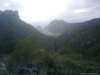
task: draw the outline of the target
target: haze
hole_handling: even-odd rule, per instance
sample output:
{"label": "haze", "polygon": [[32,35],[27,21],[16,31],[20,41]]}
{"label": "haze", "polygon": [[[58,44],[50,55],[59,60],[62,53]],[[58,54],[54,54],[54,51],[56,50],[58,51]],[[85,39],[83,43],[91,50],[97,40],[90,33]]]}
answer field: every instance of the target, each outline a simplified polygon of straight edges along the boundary
{"label": "haze", "polygon": [[[61,19],[65,20],[69,22],[79,22],[87,20],[94,18],[96,18],[100,17],[100,0],[0,0],[0,10],[9,10],[7,9],[14,10],[18,10],[20,18],[25,21],[32,24],[35,23],[39,23],[44,22],[42,23],[47,23],[55,19]],[[46,24],[41,24],[44,25]]]}

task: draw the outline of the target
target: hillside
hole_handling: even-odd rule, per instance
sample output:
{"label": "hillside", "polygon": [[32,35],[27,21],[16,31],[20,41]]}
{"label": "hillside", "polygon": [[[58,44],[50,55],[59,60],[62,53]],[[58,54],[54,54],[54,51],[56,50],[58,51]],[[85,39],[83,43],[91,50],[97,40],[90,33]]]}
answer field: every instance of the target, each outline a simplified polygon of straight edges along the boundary
{"label": "hillside", "polygon": [[62,32],[62,34],[55,38],[55,49],[56,51],[61,53],[74,60],[74,59],[80,61],[80,64],[84,65],[85,67],[87,63],[87,67],[88,66],[90,65],[95,67],[96,72],[97,70],[96,68],[98,67],[99,68],[100,58],[99,60],[100,56],[100,19],[98,18],[99,19],[95,19],[80,23],[69,23],[62,21],[54,21],[52,22],[46,27],[49,32],[54,34]]}
{"label": "hillside", "polygon": [[[20,19],[18,15],[18,12],[16,11],[12,11],[8,10],[10,11],[6,10],[8,11],[1,11],[0,14],[0,36],[1,34],[0,39],[0,54],[1,52],[0,56],[2,54],[8,53],[7,54],[12,51],[15,47],[17,42],[26,38],[29,37],[34,40],[37,41],[41,40],[40,41],[42,42],[37,42],[38,44],[41,43],[41,45],[43,45],[42,40],[46,38],[46,36],[41,33],[32,26],[26,23],[21,20]],[[35,43],[34,41],[33,43]]]}
{"label": "hillside", "polygon": [[10,73],[5,75],[9,75],[11,74],[15,75],[26,74],[30,75],[31,71],[33,73],[37,72],[41,75],[45,74],[46,75],[78,75],[81,73],[94,73],[92,72],[99,73],[100,71],[100,34],[99,36],[100,30],[100,19],[94,19],[86,22],[80,23],[68,23],[62,20],[55,20],[51,22],[48,26],[44,28],[45,30],[45,32],[44,33],[48,34],[48,36],[44,34],[40,32],[32,26],[26,23],[19,19],[18,12],[14,11],[10,11],[6,10],[8,11],[1,11],[0,14],[0,59],[0,68],[6,68],[6,70],[1,69],[0,72],[1,75],[4,75],[1,73]]}
{"label": "hillside", "polygon": [[[62,26],[64,28],[64,32],[61,34],[63,35],[61,35],[55,39],[55,43],[56,51],[59,51],[64,54],[68,56],[66,57],[70,57],[72,58],[76,57],[76,59],[85,63],[91,64],[92,63],[93,66],[94,64],[92,62],[94,62],[99,63],[100,61],[99,59],[100,55],[100,46],[99,48],[100,44],[100,19],[94,19],[92,20],[80,23],[66,23],[64,27],[64,25],[59,25]],[[54,34],[56,31],[58,32],[59,32],[59,28],[58,31],[57,30],[57,27],[53,26],[55,24],[51,25],[52,26],[51,30],[52,32],[52,28],[56,30],[55,31]],[[59,21],[58,24],[60,24],[59,22],[61,21]],[[69,27],[69,28],[67,27],[68,25]],[[63,32],[63,29],[62,30]]]}
{"label": "hillside", "polygon": [[[99,37],[100,29],[100,19],[94,19],[86,22],[78,23],[68,23],[61,20],[59,22],[59,20],[51,22],[45,29],[46,29],[46,31],[55,35],[57,34],[55,33],[59,33],[62,34],[58,36],[57,39],[57,44],[59,44],[58,47],[64,46],[64,44],[66,41],[70,41],[73,42],[71,43],[80,47],[84,47],[82,48],[86,47],[86,42],[88,45],[89,43],[92,48],[92,45],[98,42],[100,42],[100,38],[99,40],[100,36]],[[88,46],[89,48],[89,45]]]}
{"label": "hillside", "polygon": [[[77,49],[77,52],[81,53],[85,58],[90,59],[94,58],[99,55],[95,53],[98,53],[99,51],[98,52],[94,49],[96,48],[97,48],[97,47],[100,43],[100,34],[99,36],[100,32],[100,19],[96,19],[82,23],[77,24],[77,25],[76,29],[72,31],[72,32],[68,37],[66,33],[64,33],[64,35],[59,38],[63,37],[61,38],[66,39],[66,44],[72,45],[71,46],[71,48],[75,49],[76,51]],[[65,41],[64,42],[65,44]]]}

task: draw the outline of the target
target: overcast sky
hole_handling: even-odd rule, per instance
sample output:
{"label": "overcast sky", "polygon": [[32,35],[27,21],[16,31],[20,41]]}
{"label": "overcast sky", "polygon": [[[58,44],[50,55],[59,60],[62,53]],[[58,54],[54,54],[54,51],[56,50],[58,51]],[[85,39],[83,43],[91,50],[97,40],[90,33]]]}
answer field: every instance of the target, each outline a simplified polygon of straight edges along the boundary
{"label": "overcast sky", "polygon": [[78,22],[94,18],[96,18],[100,17],[100,0],[0,0],[0,10],[8,10],[6,9],[14,10],[18,10],[19,14],[21,19],[30,23],[39,22],[52,21],[50,20],[57,19],[63,19],[69,22]]}

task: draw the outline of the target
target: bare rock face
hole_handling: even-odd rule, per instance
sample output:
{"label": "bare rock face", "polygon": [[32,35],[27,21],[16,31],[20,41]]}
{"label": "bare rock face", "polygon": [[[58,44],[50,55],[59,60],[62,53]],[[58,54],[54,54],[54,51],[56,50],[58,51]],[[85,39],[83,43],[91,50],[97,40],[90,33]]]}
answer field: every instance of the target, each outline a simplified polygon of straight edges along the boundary
{"label": "bare rock face", "polygon": [[18,19],[19,18],[18,13],[18,11],[15,11],[8,10],[4,11],[0,11],[0,15],[1,17],[0,18],[3,19],[4,18],[5,20],[5,16],[7,20],[8,18],[11,19],[11,18],[14,19]]}

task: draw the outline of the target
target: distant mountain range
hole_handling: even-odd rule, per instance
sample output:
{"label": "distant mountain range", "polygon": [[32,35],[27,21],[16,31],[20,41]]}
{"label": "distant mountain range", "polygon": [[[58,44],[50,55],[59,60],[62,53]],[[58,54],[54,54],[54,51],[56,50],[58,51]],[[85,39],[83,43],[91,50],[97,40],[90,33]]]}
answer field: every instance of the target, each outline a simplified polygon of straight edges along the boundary
{"label": "distant mountain range", "polygon": [[89,57],[89,53],[90,55],[91,59],[93,55],[97,55],[93,53],[96,53],[96,50],[93,50],[92,52],[92,48],[96,48],[99,44],[100,46],[100,19],[98,18],[99,19],[95,19],[88,21],[80,23],[68,23],[62,20],[58,20],[52,21],[46,28],[45,26],[45,30],[49,33],[53,35],[59,34],[61,35],[58,35],[57,40],[56,39],[58,49],[62,50],[64,49],[65,51],[65,47],[68,51],[68,48],[72,50],[74,49],[75,53],[76,52],[75,50],[80,53],[81,52],[85,57]]}
{"label": "distant mountain range", "polygon": [[99,18],[97,19],[93,19],[85,22],[77,23],[69,23],[62,20],[55,20],[53,21],[44,28],[45,33],[49,33],[53,35],[59,34],[60,35],[61,35],[66,32],[67,33],[69,34],[75,30],[76,31],[81,28],[82,29],[86,28],[87,26],[87,28],[90,27],[91,28],[95,26],[100,23],[100,19]]}

